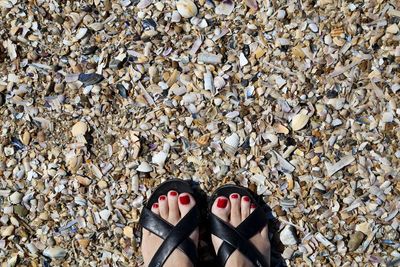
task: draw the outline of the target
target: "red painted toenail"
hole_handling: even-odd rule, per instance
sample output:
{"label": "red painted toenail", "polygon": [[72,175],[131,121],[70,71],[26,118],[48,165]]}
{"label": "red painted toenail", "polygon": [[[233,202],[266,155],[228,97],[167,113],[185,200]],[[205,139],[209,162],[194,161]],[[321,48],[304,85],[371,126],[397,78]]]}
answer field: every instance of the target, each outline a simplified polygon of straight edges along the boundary
{"label": "red painted toenail", "polygon": [[172,196],[176,196],[179,194],[177,192],[173,191],[172,190],[169,194]]}
{"label": "red painted toenail", "polygon": [[232,193],[231,198],[236,199],[240,198],[239,197],[239,195],[237,194],[233,194]]}
{"label": "red painted toenail", "polygon": [[249,202],[250,200],[251,199],[247,196],[244,196],[243,199],[245,202]]}
{"label": "red painted toenail", "polygon": [[154,204],[151,206],[155,209],[159,207],[158,203],[154,203]]}
{"label": "red painted toenail", "polygon": [[166,199],[166,197],[164,196],[160,196],[159,199],[160,200],[162,201]]}
{"label": "red painted toenail", "polygon": [[227,206],[228,202],[228,200],[224,198],[219,198],[217,202],[217,207],[220,208],[225,208]]}
{"label": "red painted toenail", "polygon": [[251,204],[250,208],[251,206],[251,209],[255,209],[257,206],[255,204]]}
{"label": "red painted toenail", "polygon": [[190,197],[187,195],[182,195],[184,196],[181,196],[180,195],[179,200],[181,204],[186,205],[190,203]]}

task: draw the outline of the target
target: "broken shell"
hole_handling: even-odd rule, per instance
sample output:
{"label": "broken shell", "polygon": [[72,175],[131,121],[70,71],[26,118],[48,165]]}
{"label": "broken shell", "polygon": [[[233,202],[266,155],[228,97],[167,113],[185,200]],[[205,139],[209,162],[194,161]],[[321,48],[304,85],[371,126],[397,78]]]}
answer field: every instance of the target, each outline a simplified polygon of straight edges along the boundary
{"label": "broken shell", "polygon": [[224,15],[229,16],[232,12],[234,10],[235,6],[233,1],[222,1],[215,9],[215,13],[218,15]]}
{"label": "broken shell", "polygon": [[71,132],[74,137],[80,136],[85,134],[87,131],[88,130],[87,125],[85,122],[79,121],[72,127]]}
{"label": "broken shell", "polygon": [[291,122],[291,126],[294,131],[297,131],[301,129],[306,126],[309,120],[309,116],[300,113],[294,116]]}
{"label": "broken shell", "polygon": [[197,15],[198,10],[196,5],[190,0],[179,0],[176,4],[177,10],[182,17],[186,18],[190,18]]}
{"label": "broken shell", "polygon": [[223,147],[226,152],[230,154],[235,154],[239,145],[240,138],[239,138],[238,134],[234,133],[227,137],[224,142]]}
{"label": "broken shell", "polygon": [[14,193],[10,195],[10,202],[13,204],[19,204],[21,201],[23,197],[23,194],[22,194],[18,192],[14,192]]}
{"label": "broken shell", "polygon": [[14,232],[14,228],[16,228],[12,225],[10,225],[6,227],[1,230],[1,235],[2,237],[6,237],[11,236]]}
{"label": "broken shell", "polygon": [[57,247],[50,247],[46,248],[43,252],[43,255],[47,257],[58,259],[64,258],[67,255],[67,251],[64,249],[60,247],[56,246]]}
{"label": "broken shell", "polygon": [[96,84],[102,81],[105,78],[101,75],[96,73],[91,73],[87,74],[83,73],[81,74],[79,74],[78,80],[84,84],[84,86],[87,86]]}
{"label": "broken shell", "polygon": [[153,169],[147,162],[143,161],[137,168],[136,170],[140,172],[147,173],[147,172],[151,172]]}
{"label": "broken shell", "polygon": [[294,227],[290,225],[286,225],[284,229],[280,232],[280,239],[282,243],[283,244],[288,246],[297,244],[297,238],[296,231]]}
{"label": "broken shell", "polygon": [[168,156],[167,152],[161,151],[157,153],[152,157],[152,163],[156,164],[160,167],[162,168],[163,167],[166,160]]}

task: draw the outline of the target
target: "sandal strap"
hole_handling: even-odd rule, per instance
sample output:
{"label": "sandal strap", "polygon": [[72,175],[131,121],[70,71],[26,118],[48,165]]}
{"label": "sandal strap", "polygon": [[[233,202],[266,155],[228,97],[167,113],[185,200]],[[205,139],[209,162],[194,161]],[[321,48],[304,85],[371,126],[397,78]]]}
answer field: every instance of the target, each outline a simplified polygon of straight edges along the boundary
{"label": "sandal strap", "polygon": [[[198,227],[199,217],[199,213],[198,208],[194,207],[179,221],[177,225],[173,226],[167,234],[167,235],[163,242],[154,255],[152,259],[149,264],[149,267],[159,267],[163,266],[166,261],[173,251],[186,240],[187,240],[192,232]],[[154,230],[154,227],[159,227],[158,222],[161,221],[159,217],[156,218],[159,220],[146,220],[145,217],[149,214],[144,214],[143,218],[149,228]],[[196,253],[185,252],[188,257],[192,262],[194,266],[197,260],[197,249],[191,250]],[[142,221],[142,226],[145,227],[145,226]],[[162,228],[162,223],[160,225]]]}
{"label": "sandal strap", "polygon": [[217,257],[218,257],[222,266],[225,266],[228,259],[236,249],[237,249],[257,267],[268,267],[265,257],[259,251],[249,240],[250,238],[263,229],[267,223],[267,218],[264,211],[261,207],[257,207],[236,229],[212,213],[210,217],[212,235],[213,234],[222,240],[223,242],[217,253]]}
{"label": "sandal strap", "polygon": [[[168,235],[175,226],[161,218],[146,207],[144,207],[142,211],[140,222],[143,228],[144,228],[150,232],[165,240],[168,236]],[[187,255],[189,259],[197,259],[197,249],[192,239],[186,238],[177,248]]]}

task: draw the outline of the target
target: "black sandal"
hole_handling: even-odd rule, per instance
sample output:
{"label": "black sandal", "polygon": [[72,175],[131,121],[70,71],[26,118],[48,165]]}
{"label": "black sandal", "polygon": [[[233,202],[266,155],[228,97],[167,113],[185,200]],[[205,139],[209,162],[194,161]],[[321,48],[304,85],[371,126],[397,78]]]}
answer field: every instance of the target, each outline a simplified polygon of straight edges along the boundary
{"label": "black sandal", "polygon": [[[196,194],[189,183],[186,181],[178,179],[171,179],[159,185],[150,197],[142,210],[139,222],[142,227],[163,239],[164,241],[154,255],[148,267],[159,267],[163,265],[174,250],[177,248],[186,254],[193,264],[196,267],[198,257],[196,246],[189,236],[199,226],[200,220],[200,216],[199,203],[196,198]],[[159,196],[165,195],[172,190],[181,193],[190,193],[196,200],[196,205],[174,226],[151,211],[152,205],[158,201]]]}
{"label": "black sandal", "polygon": [[[277,219],[273,216],[271,208],[265,203],[261,196],[257,195],[248,189],[237,185],[225,185],[218,188],[212,195],[209,203],[208,216],[209,225],[211,233],[219,238],[223,241],[216,255],[219,262],[220,266],[226,266],[227,261],[233,252],[237,249],[247,258],[251,261],[253,265],[258,267],[281,266],[287,266],[281,255],[283,248],[280,243],[278,231],[279,227]],[[248,196],[257,207],[242,223],[235,228],[218,217],[211,212],[211,208],[214,202],[218,197],[223,196],[227,198],[234,192],[242,196]],[[268,224],[269,237],[271,244],[271,260],[270,264],[267,263],[264,256],[259,251],[249,240],[253,236],[262,230]]]}

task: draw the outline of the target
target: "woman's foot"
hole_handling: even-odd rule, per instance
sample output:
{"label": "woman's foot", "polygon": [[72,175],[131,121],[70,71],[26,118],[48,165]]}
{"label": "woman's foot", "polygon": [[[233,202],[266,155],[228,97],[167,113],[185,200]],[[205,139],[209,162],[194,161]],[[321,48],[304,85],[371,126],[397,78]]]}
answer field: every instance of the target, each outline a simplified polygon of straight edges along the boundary
{"label": "woman's foot", "polygon": [[[230,195],[229,199],[225,197],[218,197],[213,204],[211,212],[224,221],[230,223],[233,227],[237,227],[242,221],[244,221],[255,208],[255,204],[251,203],[249,196],[241,196],[235,193]],[[270,261],[270,243],[268,237],[268,229],[266,225],[262,230],[251,238],[250,241],[259,251],[265,258],[268,264]],[[232,253],[232,254],[227,261],[225,266],[234,267],[249,267],[253,265],[246,257],[237,250]],[[212,240],[216,254],[222,243],[222,240],[212,234]]]}
{"label": "woman's foot", "polygon": [[[153,204],[151,211],[158,215],[173,225],[176,225],[179,221],[182,218],[194,207],[196,203],[194,199],[190,194],[186,193],[179,194],[174,191],[169,191],[167,196],[163,195],[159,197],[158,202]],[[163,242],[163,240],[154,234],[151,233],[145,229],[143,229],[142,244],[141,249],[144,262],[144,266],[148,266],[155,253]],[[176,249],[169,257],[163,267],[188,266],[193,266],[190,260],[183,252],[178,249]],[[190,236],[197,248],[199,232],[197,227],[196,229]]]}

